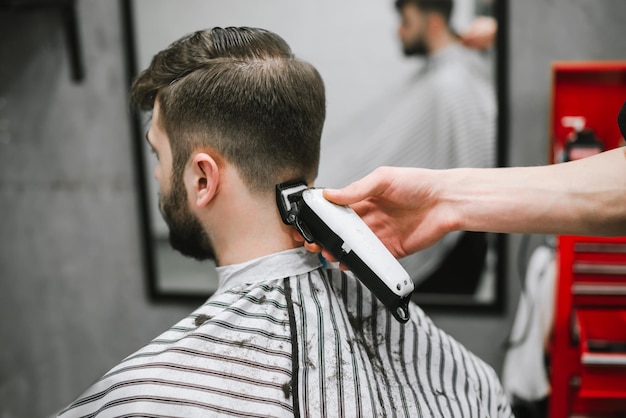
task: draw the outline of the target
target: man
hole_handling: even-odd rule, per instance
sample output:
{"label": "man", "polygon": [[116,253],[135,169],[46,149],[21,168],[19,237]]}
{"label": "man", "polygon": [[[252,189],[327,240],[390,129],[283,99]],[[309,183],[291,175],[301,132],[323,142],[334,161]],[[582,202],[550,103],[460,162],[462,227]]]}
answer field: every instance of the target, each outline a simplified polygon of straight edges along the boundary
{"label": "man", "polygon": [[306,251],[292,235],[293,230],[282,223],[275,201],[275,184],[302,177],[311,185],[316,177],[321,133],[325,114],[324,86],[318,72],[310,65],[294,57],[285,41],[271,32],[250,28],[215,28],[183,37],[155,56],[150,66],[134,82],[132,96],[142,109],[152,110],[152,123],[147,137],[159,160],[154,173],[160,184],[160,207],[170,229],[170,243],[182,253],[200,259],[214,258],[218,267],[219,289],[206,303],[162,335],[112,369],[59,415],[63,417],[88,416],[273,416],[502,416],[512,416],[494,371],[437,328],[414,304],[410,306],[411,321],[402,326],[352,274],[336,269],[324,269],[317,255]]}
{"label": "man", "polygon": [[[475,51],[464,47],[449,25],[453,4],[452,0],[397,0],[395,4],[401,19],[398,34],[405,56],[422,58],[424,63],[410,81],[390,99],[391,103],[367,116],[360,126],[335,141],[323,156],[320,184],[326,186],[341,187],[364,176],[379,166],[399,166],[444,169],[462,167],[490,167],[495,164],[496,104],[493,80],[484,59]],[[446,292],[473,294],[476,290],[482,272],[487,249],[486,238],[483,233],[453,232],[435,246],[400,261],[417,284],[416,294]]]}

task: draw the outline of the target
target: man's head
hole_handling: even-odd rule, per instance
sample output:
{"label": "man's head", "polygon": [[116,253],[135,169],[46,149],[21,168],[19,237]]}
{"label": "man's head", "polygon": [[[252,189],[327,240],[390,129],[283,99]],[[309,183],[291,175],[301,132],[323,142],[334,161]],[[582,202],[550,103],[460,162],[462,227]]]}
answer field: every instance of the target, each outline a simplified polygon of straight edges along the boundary
{"label": "man's head", "polygon": [[398,30],[398,34],[403,45],[403,50],[406,56],[417,55],[427,55],[433,53],[438,46],[438,42],[442,36],[446,36],[450,34],[449,23],[453,4],[453,0],[396,0],[395,6],[401,17],[401,22]]}
{"label": "man's head", "polygon": [[[159,161],[155,173],[161,188],[161,209],[170,229],[170,240],[175,249],[198,259],[213,258],[211,244],[201,223],[189,208],[186,180],[190,170],[198,169],[204,173],[233,166],[249,194],[273,197],[275,184],[294,178],[302,178],[312,183],[317,174],[322,128],[325,116],[325,97],[322,79],[313,66],[294,57],[284,39],[268,31],[252,28],[214,28],[187,35],[154,56],[149,67],[138,76],[132,87],[132,100],[142,110],[153,110],[153,119],[148,138],[150,144],[158,153]],[[208,191],[215,194],[214,185],[206,184]]]}

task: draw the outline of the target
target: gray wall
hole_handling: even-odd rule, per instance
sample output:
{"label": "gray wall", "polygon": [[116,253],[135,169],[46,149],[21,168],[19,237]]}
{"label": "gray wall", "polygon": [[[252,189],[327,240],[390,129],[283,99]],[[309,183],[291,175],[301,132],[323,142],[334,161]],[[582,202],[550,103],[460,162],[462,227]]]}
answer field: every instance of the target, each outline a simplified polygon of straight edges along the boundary
{"label": "gray wall", "polygon": [[[193,305],[151,304],[146,296],[138,221],[137,197],[133,174],[130,125],[128,121],[118,2],[79,1],[79,24],[87,78],[78,85],[71,80],[60,18],[51,11],[8,12],[0,9],[0,235],[2,239],[0,258],[0,417],[45,417],[66,404],[113,365],[193,309]],[[622,25],[626,17],[626,3],[622,0],[530,0],[511,2],[510,47],[510,163],[516,166],[546,163],[551,60],[626,59]],[[503,354],[501,347],[508,331],[519,293],[519,281],[515,269],[519,236],[511,236],[508,306],[504,316],[434,315],[436,321],[499,371]]]}
{"label": "gray wall", "polygon": [[86,76],[81,84],[72,82],[69,70],[68,52],[58,14],[53,11],[0,12],[0,211],[1,215],[0,292],[0,417],[45,417],[69,403],[85,388],[117,362],[192,310],[190,306],[153,305],[147,300],[141,258],[136,191],[134,182],[118,1],[79,1],[79,21]]}

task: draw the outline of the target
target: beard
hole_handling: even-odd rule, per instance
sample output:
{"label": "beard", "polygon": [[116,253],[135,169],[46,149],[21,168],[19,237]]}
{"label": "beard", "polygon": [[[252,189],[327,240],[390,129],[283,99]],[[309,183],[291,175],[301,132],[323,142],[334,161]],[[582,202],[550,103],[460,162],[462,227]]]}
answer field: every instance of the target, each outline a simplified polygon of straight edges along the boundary
{"label": "beard", "polygon": [[169,229],[169,242],[172,247],[183,255],[200,261],[207,260],[215,260],[215,255],[214,250],[206,233],[199,219],[192,213],[187,205],[187,194],[182,182],[173,181],[172,192],[161,196],[160,201],[159,208],[164,219]]}
{"label": "beard", "polygon": [[418,38],[413,40],[408,43],[403,44],[403,52],[406,57],[412,56],[426,56],[428,53],[428,49],[425,41],[422,35]]}

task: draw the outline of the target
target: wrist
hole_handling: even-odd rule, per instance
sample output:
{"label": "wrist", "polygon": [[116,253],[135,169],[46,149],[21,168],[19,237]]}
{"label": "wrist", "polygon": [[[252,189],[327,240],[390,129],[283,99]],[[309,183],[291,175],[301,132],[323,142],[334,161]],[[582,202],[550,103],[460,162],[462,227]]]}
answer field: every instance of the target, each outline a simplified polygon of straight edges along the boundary
{"label": "wrist", "polygon": [[472,201],[471,194],[467,192],[469,177],[468,169],[449,169],[432,172],[434,175],[439,176],[439,181],[433,183],[439,185],[435,191],[437,204],[446,221],[443,225],[446,233],[461,230],[470,230],[468,212],[471,208]]}

